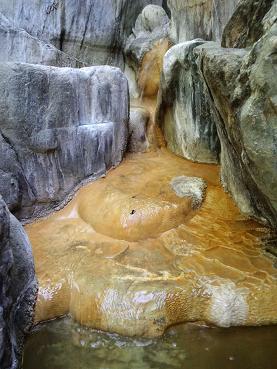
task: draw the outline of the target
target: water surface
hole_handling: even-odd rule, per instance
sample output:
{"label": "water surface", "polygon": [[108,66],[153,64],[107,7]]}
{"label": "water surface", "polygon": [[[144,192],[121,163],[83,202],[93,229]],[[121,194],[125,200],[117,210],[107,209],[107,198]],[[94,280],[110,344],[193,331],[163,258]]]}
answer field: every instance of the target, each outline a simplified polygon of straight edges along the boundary
{"label": "water surface", "polygon": [[181,325],[170,329],[163,338],[153,339],[132,339],[113,334],[109,334],[81,327],[67,318],[39,326],[29,338],[26,345],[23,369],[166,369],[277,369],[276,345],[277,341],[277,326],[249,328],[234,328],[226,329],[201,327],[193,324]]}

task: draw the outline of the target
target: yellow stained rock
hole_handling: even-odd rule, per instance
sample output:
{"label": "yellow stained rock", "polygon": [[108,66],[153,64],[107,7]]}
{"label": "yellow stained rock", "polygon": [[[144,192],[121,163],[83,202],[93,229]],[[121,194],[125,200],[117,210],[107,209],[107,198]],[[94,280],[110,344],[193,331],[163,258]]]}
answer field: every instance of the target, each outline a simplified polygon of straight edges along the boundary
{"label": "yellow stained rock", "polygon": [[[219,183],[219,167],[212,165],[195,164],[172,155],[164,148],[149,153],[129,155],[120,166],[103,178],[82,188],[64,209],[36,223],[26,226],[33,248],[40,288],[36,310],[36,321],[43,321],[69,313],[78,321],[87,326],[121,334],[151,337],[161,335],[169,325],[189,321],[202,321],[220,326],[243,325],[253,325],[277,323],[277,270],[273,267],[274,260],[263,253],[262,240],[267,236],[268,230],[260,225],[243,217],[229,196],[224,192]],[[184,175],[201,177],[206,180],[208,187],[205,201],[199,210],[193,212],[190,198],[178,198],[170,185],[173,178]]]}

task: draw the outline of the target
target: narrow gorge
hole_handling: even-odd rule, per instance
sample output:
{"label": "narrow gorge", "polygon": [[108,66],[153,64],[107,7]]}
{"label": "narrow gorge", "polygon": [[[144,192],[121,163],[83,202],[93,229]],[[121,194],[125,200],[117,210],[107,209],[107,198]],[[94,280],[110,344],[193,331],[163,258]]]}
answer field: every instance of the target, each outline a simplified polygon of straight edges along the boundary
{"label": "narrow gorge", "polygon": [[274,369],[277,365],[275,350],[277,337],[277,0],[28,0],[0,0],[0,156],[0,369],[160,369],[164,368],[217,369]]}

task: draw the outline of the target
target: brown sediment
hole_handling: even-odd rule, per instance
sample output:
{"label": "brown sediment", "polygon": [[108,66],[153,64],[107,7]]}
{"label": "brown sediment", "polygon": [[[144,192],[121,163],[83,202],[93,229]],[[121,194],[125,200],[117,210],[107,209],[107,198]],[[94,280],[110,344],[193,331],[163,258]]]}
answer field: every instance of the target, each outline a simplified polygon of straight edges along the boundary
{"label": "brown sediment", "polygon": [[138,74],[138,86],[140,91],[143,98],[148,97],[157,96],[159,88],[160,80],[160,75],[162,70],[163,64],[163,59],[165,54],[170,47],[170,43],[168,39],[162,39],[156,42],[152,49],[145,54],[141,63]]}
{"label": "brown sediment", "polygon": [[[37,223],[25,226],[32,244],[40,288],[36,310],[36,322],[47,320],[69,313],[80,323],[95,328],[131,336],[135,335],[151,337],[161,335],[169,325],[189,321],[203,321],[221,326],[240,325],[255,325],[277,323],[277,270],[273,267],[274,260],[265,255],[262,248],[262,240],[269,231],[257,223],[244,217],[221,187],[219,179],[219,167],[214,165],[196,164],[171,154],[159,143],[152,152],[128,155],[120,166],[101,179],[82,188],[64,209]],[[206,199],[199,211],[192,210],[191,198],[178,198],[170,185],[171,179],[183,175],[204,178],[208,185]],[[141,102],[135,100],[133,104],[143,103],[153,114],[155,99]]]}

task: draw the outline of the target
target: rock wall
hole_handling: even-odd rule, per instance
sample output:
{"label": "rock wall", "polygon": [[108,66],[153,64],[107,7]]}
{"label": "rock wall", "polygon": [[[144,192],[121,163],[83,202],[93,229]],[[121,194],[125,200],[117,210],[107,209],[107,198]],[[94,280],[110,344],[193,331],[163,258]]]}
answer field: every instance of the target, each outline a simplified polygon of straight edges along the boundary
{"label": "rock wall", "polygon": [[227,25],[224,31],[222,39],[222,46],[232,48],[245,48],[251,46],[263,36],[265,30],[266,20],[263,22],[265,16],[272,8],[272,16],[269,17],[275,21],[277,16],[277,3],[273,0],[241,0],[239,4]]}
{"label": "rock wall", "polygon": [[202,61],[204,77],[208,85],[220,117],[218,127],[222,150],[221,160],[222,168],[222,181],[227,190],[231,192],[235,200],[243,211],[263,221],[265,220],[275,228],[277,224],[277,163],[276,159],[277,149],[277,106],[276,97],[277,93],[276,66],[277,24],[275,23],[270,29],[253,47],[249,52],[238,49],[211,48],[203,51]]}
{"label": "rock wall", "polygon": [[29,241],[23,228],[13,215],[10,213],[1,196],[0,197],[0,365],[1,369],[15,369],[21,366],[21,358],[24,336],[29,330],[33,321],[33,312],[38,288],[34,270],[33,258]]}
{"label": "rock wall", "polygon": [[168,5],[171,12],[171,37],[175,43],[191,40],[197,38],[202,38],[205,40],[211,40],[220,41],[224,27],[233,13],[239,0],[168,0]]}
{"label": "rock wall", "polygon": [[[0,68],[0,88],[2,92],[0,99],[0,143],[1,161],[0,168],[4,174],[0,178],[0,186],[7,201],[19,217],[35,217],[61,203],[81,181],[90,177],[96,178],[105,174],[107,170],[121,162],[127,143],[129,110],[128,87],[127,80],[119,69],[107,66],[76,69],[12,63],[1,63]],[[11,184],[14,191],[9,191]]]}
{"label": "rock wall", "polygon": [[70,57],[53,46],[42,41],[32,36],[22,29],[16,27],[0,12],[0,42],[1,46],[0,53],[0,62],[16,62],[40,64],[67,67],[77,67],[85,66],[84,64],[76,59]]}
{"label": "rock wall", "polygon": [[0,12],[2,11],[5,16],[13,20],[15,26],[22,28],[32,35],[48,43],[50,43],[60,50],[90,65],[108,64],[118,66],[123,68],[124,64],[124,60],[122,51],[124,42],[131,32],[136,19],[139,14],[146,5],[151,4],[162,5],[162,0],[138,0],[134,1],[124,0],[55,0],[51,1],[47,0],[28,0],[28,6],[25,0],[2,0],[0,6]]}

